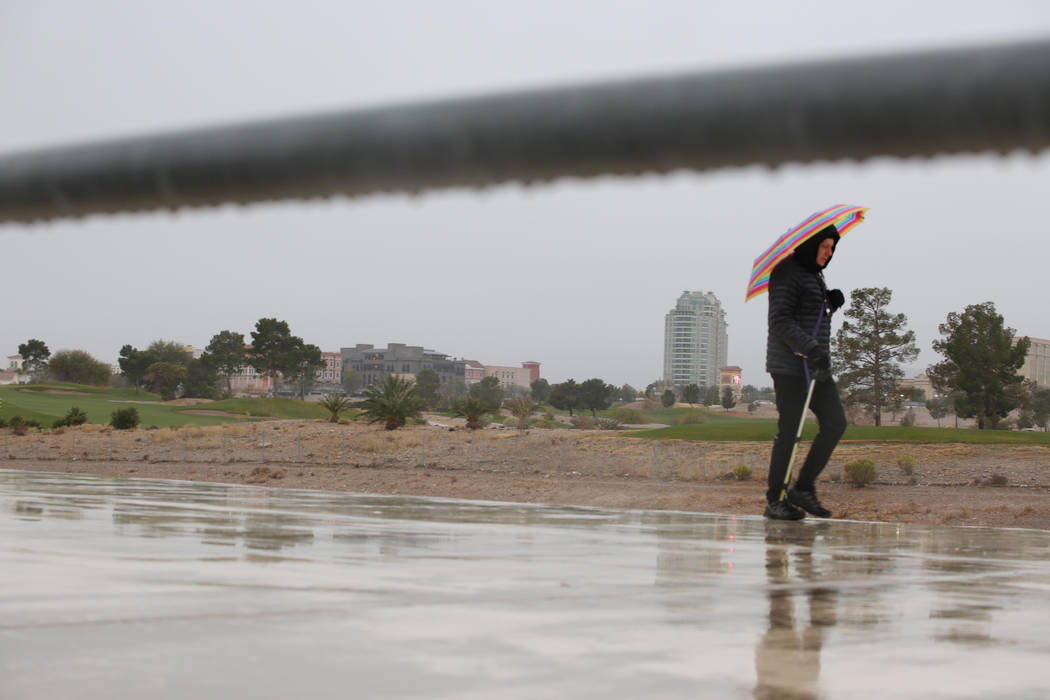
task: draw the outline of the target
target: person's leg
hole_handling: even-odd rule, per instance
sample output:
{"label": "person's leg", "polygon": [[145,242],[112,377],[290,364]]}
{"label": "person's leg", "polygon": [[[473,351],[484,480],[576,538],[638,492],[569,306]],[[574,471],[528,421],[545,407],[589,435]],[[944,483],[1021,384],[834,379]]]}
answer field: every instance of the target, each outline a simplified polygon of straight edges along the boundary
{"label": "person's leg", "polygon": [[770,461],[767,495],[767,501],[771,503],[779,500],[799,424],[808,387],[803,377],[786,375],[773,375],[778,414],[778,432],[774,440]]}
{"label": "person's leg", "polygon": [[816,479],[826,466],[832,453],[847,427],[847,421],[834,380],[816,382],[810,406],[818,420],[819,430],[811,445],[809,452],[798,475],[795,488],[801,491],[814,492]]}

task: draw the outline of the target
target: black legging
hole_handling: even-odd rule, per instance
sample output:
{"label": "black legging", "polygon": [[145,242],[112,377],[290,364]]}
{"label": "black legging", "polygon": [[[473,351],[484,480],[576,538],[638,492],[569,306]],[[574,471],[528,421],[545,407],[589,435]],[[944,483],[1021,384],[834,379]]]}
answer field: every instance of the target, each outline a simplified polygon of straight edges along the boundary
{"label": "black legging", "polygon": [[[847,426],[846,418],[835,383],[832,379],[816,382],[809,407],[818,418],[819,429],[797,478],[796,487],[802,490],[814,491],[816,479],[825,467],[833,451]],[[803,376],[773,375],[778,413],[778,433],[774,441],[770,462],[767,501],[772,502],[779,499],[809,385]]]}

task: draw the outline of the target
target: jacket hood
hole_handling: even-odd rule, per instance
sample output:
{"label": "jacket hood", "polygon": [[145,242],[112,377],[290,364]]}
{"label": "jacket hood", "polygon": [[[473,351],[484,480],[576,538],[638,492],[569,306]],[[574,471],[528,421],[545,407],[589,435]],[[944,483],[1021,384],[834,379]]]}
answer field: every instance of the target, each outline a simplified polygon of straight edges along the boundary
{"label": "jacket hood", "polygon": [[828,265],[820,266],[817,262],[817,251],[822,241],[828,238],[833,239],[836,248],[840,237],[836,227],[832,223],[819,231],[813,236],[794,248],[794,257],[807,270],[814,273],[824,269]]}

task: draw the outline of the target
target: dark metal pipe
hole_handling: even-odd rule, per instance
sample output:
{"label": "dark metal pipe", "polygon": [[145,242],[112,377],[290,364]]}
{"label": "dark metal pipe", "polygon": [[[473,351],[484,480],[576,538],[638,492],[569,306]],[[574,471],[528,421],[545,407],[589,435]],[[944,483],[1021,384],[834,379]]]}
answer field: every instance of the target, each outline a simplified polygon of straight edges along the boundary
{"label": "dark metal pipe", "polygon": [[1050,145],[1050,40],[1018,44],[839,60],[548,89],[250,123],[34,151],[0,157],[0,222],[24,222],[107,213],[303,198],[552,180],[558,177],[698,170],[746,165],[982,151],[1041,150]]}

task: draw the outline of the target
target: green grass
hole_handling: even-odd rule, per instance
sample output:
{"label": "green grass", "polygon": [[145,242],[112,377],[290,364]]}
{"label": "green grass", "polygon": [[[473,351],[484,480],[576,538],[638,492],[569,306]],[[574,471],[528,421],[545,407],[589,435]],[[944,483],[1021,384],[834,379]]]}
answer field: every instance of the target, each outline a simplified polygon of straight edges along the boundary
{"label": "green grass", "polygon": [[60,382],[50,382],[46,383],[1,387],[0,390],[10,389],[26,393],[33,392],[42,393],[58,391],[66,391],[89,395],[103,395],[111,399],[116,399],[138,401],[161,401],[161,397],[157,394],[143,390],[137,391],[131,388],[111,388]]}
{"label": "green grass", "polygon": [[331,415],[316,402],[306,402],[293,399],[275,398],[237,398],[212,402],[204,406],[196,407],[211,410],[215,410],[235,414],[254,417],[268,417],[286,419],[326,419]]}
{"label": "green grass", "polygon": [[[42,427],[50,428],[55,419],[63,417],[71,407],[77,406],[87,414],[89,423],[108,424],[114,410],[133,405],[139,412],[142,426],[216,425],[246,418],[269,417],[283,419],[327,419],[329,414],[318,403],[279,398],[250,398],[216,401],[200,406],[175,406],[161,404],[159,395],[127,389],[110,389],[80,385],[52,383],[26,386],[0,386],[0,397],[3,401],[0,416],[7,419],[15,415],[37,420]],[[200,409],[226,412],[237,416],[218,416],[198,415],[191,412]],[[77,393],[49,393],[49,390]]]}
{"label": "green grass", "polygon": [[[888,426],[849,426],[842,441],[870,442],[998,444],[1031,445],[1050,445],[1050,433],[1035,432]],[[674,425],[670,427],[629,432],[625,436],[652,439],[673,439],[695,441],[740,441],[747,442],[772,441],[777,431],[775,419],[746,418],[726,415],[711,409],[707,423],[695,425]],[[650,412],[655,422],[668,423],[675,415],[669,411],[683,411],[687,409],[667,409]],[[812,440],[817,429],[814,421],[808,419],[802,440]],[[662,413],[664,421],[656,417]]]}
{"label": "green grass", "polygon": [[[0,416],[6,420],[17,414],[28,420],[37,420],[42,428],[50,428],[55,420],[64,416],[75,405],[87,414],[89,424],[108,424],[114,411],[130,406],[136,407],[140,416],[140,424],[144,427],[155,425],[159,427],[190,425],[214,425],[229,422],[234,419],[227,417],[186,414],[179,412],[186,407],[170,406],[161,404],[157,395],[144,392],[136,392],[132,389],[109,389],[71,384],[48,384],[27,386],[0,386],[0,398],[2,402]],[[46,389],[77,392],[73,394],[47,393]]]}

